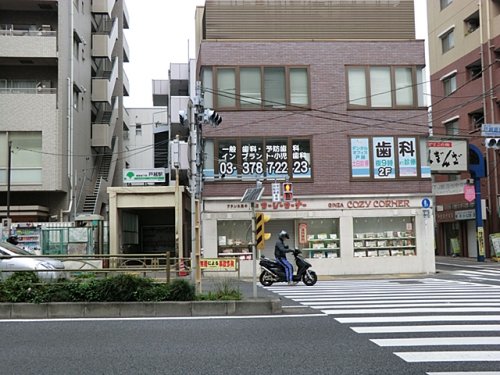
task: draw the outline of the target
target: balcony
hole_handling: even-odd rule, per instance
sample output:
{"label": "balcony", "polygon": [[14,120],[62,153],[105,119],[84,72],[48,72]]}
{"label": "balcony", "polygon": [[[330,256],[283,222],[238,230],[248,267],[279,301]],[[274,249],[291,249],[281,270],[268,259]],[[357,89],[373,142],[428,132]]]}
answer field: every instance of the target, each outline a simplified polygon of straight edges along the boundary
{"label": "balcony", "polygon": [[110,18],[115,4],[115,0],[92,0],[92,13],[101,14],[107,14]]}
{"label": "balcony", "polygon": [[118,36],[118,20],[115,18],[113,21],[109,31],[99,32],[92,35],[92,57],[108,58],[111,61],[113,49],[116,43]]}
{"label": "balcony", "polygon": [[118,115],[118,100],[115,100],[113,107],[107,110],[102,111],[102,117],[100,118],[98,123],[92,123],[92,147],[106,147],[111,149],[113,136],[116,127]]}
{"label": "balcony", "polygon": [[118,75],[118,68],[117,57],[113,61],[112,65],[110,68],[111,63],[104,63],[97,73],[96,77],[92,78],[92,101],[97,102],[106,102],[111,104],[113,92],[115,87]]}
{"label": "balcony", "polygon": [[128,77],[125,72],[124,70],[123,72],[123,96],[129,96],[129,93],[130,85]]}
{"label": "balcony", "polygon": [[5,25],[0,25],[0,57],[35,58],[57,58],[57,32],[51,30],[49,25],[43,25],[39,27],[35,25],[26,26],[18,25]]}

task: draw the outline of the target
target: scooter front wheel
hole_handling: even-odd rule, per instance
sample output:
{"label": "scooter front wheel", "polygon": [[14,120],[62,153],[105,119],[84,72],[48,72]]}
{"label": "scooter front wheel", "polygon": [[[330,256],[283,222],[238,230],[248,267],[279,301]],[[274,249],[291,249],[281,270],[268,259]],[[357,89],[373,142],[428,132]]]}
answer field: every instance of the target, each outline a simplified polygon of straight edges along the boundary
{"label": "scooter front wheel", "polygon": [[274,280],[272,275],[266,271],[264,269],[260,275],[259,279],[260,283],[264,286],[270,286],[273,284]]}
{"label": "scooter front wheel", "polygon": [[307,286],[312,286],[316,284],[317,280],[317,276],[315,272],[313,271],[306,271],[302,277],[302,279],[303,283]]}

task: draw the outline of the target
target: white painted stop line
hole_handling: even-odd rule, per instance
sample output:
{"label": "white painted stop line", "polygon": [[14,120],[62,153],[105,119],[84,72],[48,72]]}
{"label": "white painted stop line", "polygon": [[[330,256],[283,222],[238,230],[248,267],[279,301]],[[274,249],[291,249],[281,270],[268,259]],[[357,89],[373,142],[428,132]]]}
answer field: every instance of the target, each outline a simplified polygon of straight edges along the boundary
{"label": "white painted stop line", "polygon": [[433,351],[427,352],[395,352],[395,354],[407,362],[459,362],[492,361],[500,361],[500,351]]}

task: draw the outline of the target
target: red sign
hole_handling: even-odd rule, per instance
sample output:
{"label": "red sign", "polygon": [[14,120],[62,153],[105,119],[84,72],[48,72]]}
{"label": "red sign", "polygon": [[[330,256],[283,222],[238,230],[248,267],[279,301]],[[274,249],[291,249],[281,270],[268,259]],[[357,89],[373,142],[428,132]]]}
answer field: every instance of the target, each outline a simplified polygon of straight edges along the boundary
{"label": "red sign", "polygon": [[464,195],[465,199],[469,202],[472,202],[475,198],[475,189],[474,185],[470,185],[466,184],[465,186],[464,184]]}
{"label": "red sign", "polygon": [[298,225],[299,237],[298,235],[299,240],[299,244],[307,244],[307,224],[305,223],[301,223]]}

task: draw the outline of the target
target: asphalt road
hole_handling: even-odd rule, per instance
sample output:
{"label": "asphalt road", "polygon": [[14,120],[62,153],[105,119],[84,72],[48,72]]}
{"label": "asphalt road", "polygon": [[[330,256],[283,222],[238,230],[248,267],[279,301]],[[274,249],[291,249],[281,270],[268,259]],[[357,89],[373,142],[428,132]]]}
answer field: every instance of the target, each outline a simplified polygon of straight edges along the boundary
{"label": "asphalt road", "polygon": [[[499,268],[494,265],[485,269],[483,265],[469,264],[456,267],[448,267],[433,275],[409,279],[369,279],[320,281],[315,287],[292,287],[276,285],[268,289],[258,288],[258,296],[279,296],[292,314],[255,317],[203,317],[197,318],[7,321],[0,321],[0,374],[26,375],[65,374],[269,374],[401,375],[434,374],[445,371],[466,371],[470,374],[478,374],[480,370],[500,374],[500,303]],[[420,356],[445,355],[458,355],[456,360],[411,360]],[[426,325],[449,328],[460,324],[456,331],[429,331],[418,328]],[[465,361],[461,357],[470,354],[494,356],[489,360]],[[423,346],[402,344],[412,339],[429,341]],[[402,327],[402,332],[384,332],[393,326]],[[437,345],[437,342],[457,340],[461,343]],[[381,323],[369,319],[387,319]],[[394,339],[397,346],[387,346]],[[245,283],[243,287],[251,289],[251,284]],[[455,311],[466,307],[467,312]],[[404,320],[410,317],[421,321]]]}

